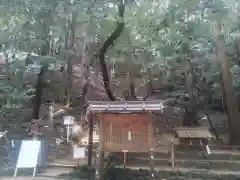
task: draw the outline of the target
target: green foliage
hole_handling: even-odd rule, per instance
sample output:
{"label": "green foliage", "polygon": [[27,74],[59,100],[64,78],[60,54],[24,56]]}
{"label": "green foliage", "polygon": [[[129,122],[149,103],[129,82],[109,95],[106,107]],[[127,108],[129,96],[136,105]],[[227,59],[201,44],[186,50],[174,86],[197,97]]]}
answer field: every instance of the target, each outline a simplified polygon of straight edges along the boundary
{"label": "green foliage", "polygon": [[[219,69],[214,49],[213,26],[215,15],[224,26],[223,35],[224,35],[229,58],[234,66],[237,64],[240,56],[236,55],[238,41],[239,27],[238,16],[236,3],[231,1],[219,1],[179,0],[172,1],[158,0],[151,1],[128,2],[125,17],[126,26],[121,36],[116,42],[114,47],[108,50],[106,59],[109,69],[113,72],[112,79],[116,86],[123,86],[119,79],[118,74],[134,71],[136,76],[143,80],[139,83],[135,82],[136,89],[141,89],[146,83],[148,79],[148,69],[150,69],[153,77],[153,79],[161,81],[162,86],[171,86],[178,90],[171,93],[187,95],[188,93],[185,88],[185,73],[191,71],[194,79],[194,93],[197,95],[205,89],[210,89],[216,94],[221,95],[219,76]],[[56,0],[47,1],[45,0],[10,1],[2,0],[0,8],[1,12],[0,25],[1,29],[0,36],[0,44],[5,45],[1,48],[13,48],[18,51],[33,52],[38,55],[29,58],[27,64],[46,65],[51,71],[60,67],[55,64],[66,64],[66,60],[70,57],[76,56],[80,57],[84,56],[86,43],[95,43],[95,38],[97,34],[101,43],[106,39],[116,26],[117,14],[116,7],[118,3],[105,1],[92,3],[91,1],[81,0],[70,1]],[[23,65],[16,65],[9,67],[9,71],[15,72],[15,67],[20,69],[10,81],[2,81],[2,88],[5,93],[9,92],[9,96],[19,99],[27,93],[28,89],[22,84],[17,84],[12,82],[23,82],[26,75]],[[74,31],[75,35],[75,43],[74,48],[68,48],[70,43],[71,35]],[[234,82],[237,92],[239,87],[238,74],[234,73]],[[76,21],[73,28],[70,21],[74,19]],[[128,66],[120,66],[127,63]],[[22,88],[22,90],[16,90],[16,88]],[[17,92],[19,95],[12,95]],[[2,97],[9,97],[4,94]]]}
{"label": "green foliage", "polygon": [[7,57],[8,66],[6,63],[4,68],[6,72],[1,74],[0,85],[0,102],[1,112],[3,112],[5,108],[6,109],[15,108],[13,109],[19,108],[27,101],[31,99],[33,97],[34,91],[31,87],[27,87],[24,83],[24,79],[26,75],[25,65],[24,60],[25,60],[22,56],[21,58],[21,53],[17,54],[12,54],[12,58],[10,52],[8,52],[6,59]]}

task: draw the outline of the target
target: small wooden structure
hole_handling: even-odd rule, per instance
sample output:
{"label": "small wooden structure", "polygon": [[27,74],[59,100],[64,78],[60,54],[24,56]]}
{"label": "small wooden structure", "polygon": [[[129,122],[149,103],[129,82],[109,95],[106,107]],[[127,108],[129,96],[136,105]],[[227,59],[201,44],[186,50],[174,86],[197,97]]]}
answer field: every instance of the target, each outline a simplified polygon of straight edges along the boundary
{"label": "small wooden structure", "polygon": [[[88,112],[89,120],[89,136],[88,159],[88,164],[90,165],[92,161],[92,138],[93,120],[96,115],[99,122],[100,129],[99,136],[99,152],[97,155],[97,159],[99,156],[99,173],[97,170],[96,179],[101,179],[103,171],[104,165],[103,163],[104,159],[104,152],[150,152],[151,162],[154,159],[152,153],[155,148],[156,144],[155,135],[153,126],[154,112],[162,112],[164,107],[164,101],[134,101],[106,102],[98,102],[89,102]],[[155,175],[151,173],[152,177]]]}
{"label": "small wooden structure", "polygon": [[[180,128],[175,128],[176,135],[180,142],[179,146],[182,148],[185,148],[194,150],[198,150],[205,149],[205,147],[208,154],[210,153],[209,145],[208,147],[209,141],[210,140],[214,138],[214,137],[207,128],[199,127],[178,127]],[[175,146],[173,142],[172,146],[171,155],[172,167],[174,170],[175,164]]]}
{"label": "small wooden structure", "polygon": [[197,128],[183,127],[178,127],[180,128],[175,128],[176,134],[179,140],[180,140],[180,144],[183,144],[197,146],[199,147],[200,146],[208,145],[209,140],[211,140],[214,136],[209,132],[208,128],[196,127]]}

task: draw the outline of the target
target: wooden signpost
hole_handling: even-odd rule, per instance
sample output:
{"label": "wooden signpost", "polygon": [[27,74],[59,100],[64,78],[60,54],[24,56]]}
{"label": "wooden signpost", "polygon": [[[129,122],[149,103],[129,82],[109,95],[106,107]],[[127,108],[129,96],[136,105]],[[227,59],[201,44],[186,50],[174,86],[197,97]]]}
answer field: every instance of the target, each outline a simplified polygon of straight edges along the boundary
{"label": "wooden signpost", "polygon": [[[95,180],[103,180],[104,164],[104,152],[124,152],[124,165],[125,167],[127,162],[126,156],[128,152],[149,152],[150,158],[150,173],[153,180],[155,178],[154,173],[154,150],[156,146],[156,142],[154,134],[153,125],[153,117],[154,112],[162,112],[164,107],[163,101],[125,101],[120,102],[91,102],[88,109],[89,121],[89,141],[88,154],[91,155],[92,153],[92,140],[93,118],[97,116],[96,121],[99,121],[99,147],[97,151],[96,161],[96,169]],[[91,156],[88,161],[90,166],[91,160]]]}
{"label": "wooden signpost", "polygon": [[148,152],[149,150],[154,148],[153,138],[152,113],[143,113],[141,114],[101,114],[101,121],[100,126],[103,126],[102,133],[102,138],[103,148],[105,152],[121,152],[125,151],[132,152]]}
{"label": "wooden signpost", "polygon": [[[26,72],[31,73],[37,74],[40,73],[41,69],[43,65],[35,63],[33,64],[28,64],[26,67]],[[53,70],[57,71],[61,69],[62,64],[60,63],[56,63],[58,64],[49,64],[48,69],[48,70],[52,71]]]}
{"label": "wooden signpost", "polygon": [[77,161],[77,166],[79,166],[80,162],[79,164],[80,159],[84,159],[86,157],[85,152],[85,147],[73,147],[73,159],[76,159]]}
{"label": "wooden signpost", "polygon": [[73,157],[74,159],[78,159],[85,158],[85,147],[73,147]]}
{"label": "wooden signpost", "polygon": [[16,177],[18,169],[21,168],[33,168],[33,177],[35,176],[36,172],[37,165],[39,158],[40,160],[39,154],[40,156],[41,141],[25,140],[23,140],[22,143],[20,150],[20,151],[17,163],[14,174],[14,177]]}

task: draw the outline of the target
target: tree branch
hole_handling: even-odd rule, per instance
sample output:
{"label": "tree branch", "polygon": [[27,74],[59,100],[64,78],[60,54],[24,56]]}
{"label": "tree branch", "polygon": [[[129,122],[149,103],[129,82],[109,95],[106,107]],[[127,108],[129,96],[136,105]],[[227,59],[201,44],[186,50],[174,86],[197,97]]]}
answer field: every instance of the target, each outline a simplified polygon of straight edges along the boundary
{"label": "tree branch", "polygon": [[111,101],[116,101],[116,100],[110,87],[109,79],[109,75],[107,67],[105,60],[105,54],[107,50],[110,46],[113,46],[116,41],[120,36],[123,31],[125,23],[124,22],[124,17],[125,5],[124,0],[120,0],[120,3],[118,7],[118,13],[119,17],[116,29],[114,31],[104,43],[99,52],[99,57],[100,63],[103,79],[105,89],[108,96]]}

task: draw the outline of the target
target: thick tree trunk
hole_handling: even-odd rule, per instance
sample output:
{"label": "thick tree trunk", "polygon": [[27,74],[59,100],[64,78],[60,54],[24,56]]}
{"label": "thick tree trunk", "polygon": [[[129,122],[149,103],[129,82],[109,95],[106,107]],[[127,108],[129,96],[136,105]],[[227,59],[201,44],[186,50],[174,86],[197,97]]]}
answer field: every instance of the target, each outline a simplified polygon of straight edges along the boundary
{"label": "thick tree trunk", "polygon": [[185,115],[183,121],[183,126],[190,126],[188,127],[193,126],[197,126],[198,124],[196,119],[197,113],[196,109],[193,105],[193,107],[189,107],[185,108]]}
{"label": "thick tree trunk", "polygon": [[235,96],[233,88],[233,84],[231,72],[230,71],[229,62],[226,56],[224,49],[224,43],[223,38],[219,37],[220,33],[220,28],[218,22],[216,22],[213,27],[214,29],[215,37],[217,38],[216,43],[216,48],[217,58],[220,65],[221,71],[221,76],[223,85],[224,97],[226,105],[226,111],[228,118],[228,127],[230,132],[231,144],[236,144],[238,140],[239,142],[240,137],[240,133],[239,131],[240,127],[240,123],[239,119],[240,115],[237,102]]}
{"label": "thick tree trunk", "polygon": [[43,91],[43,83],[44,85],[43,79],[44,71],[45,67],[42,67],[40,73],[39,73],[37,78],[36,93],[34,101],[34,104],[32,118],[35,119],[39,119],[39,114],[40,110],[41,102]]}
{"label": "thick tree trunk", "polygon": [[186,89],[188,93],[189,98],[189,102],[187,107],[185,109],[185,115],[183,121],[183,125],[186,126],[194,126],[198,125],[197,120],[197,112],[196,108],[195,99],[193,91],[193,79],[192,75],[191,70],[189,70],[185,73],[185,77]]}
{"label": "thick tree trunk", "polygon": [[135,85],[134,80],[135,78],[133,73],[131,72],[127,73],[129,74],[129,96],[130,100],[137,100],[137,98],[135,92]]}
{"label": "thick tree trunk", "polygon": [[[78,12],[72,12],[71,15],[68,20],[69,22],[68,21],[69,26],[66,26],[65,31],[65,50],[74,50],[74,47],[76,43],[76,29]],[[65,105],[69,106],[72,103],[69,101],[72,101],[71,97],[72,85],[73,66],[72,59],[73,57],[71,56],[72,57],[67,57],[67,85],[65,89]],[[70,4],[72,5],[74,4],[74,0],[70,0]]]}
{"label": "thick tree trunk", "polygon": [[216,137],[217,141],[218,140],[220,139],[216,129],[213,124],[209,114],[207,111],[207,108],[203,107],[203,109],[209,123],[210,127],[211,130]]}
{"label": "thick tree trunk", "polygon": [[72,82],[72,73],[73,67],[71,58],[72,57],[68,58],[67,69],[67,85],[65,89],[65,100],[64,104],[68,106],[70,105],[71,96]]}

